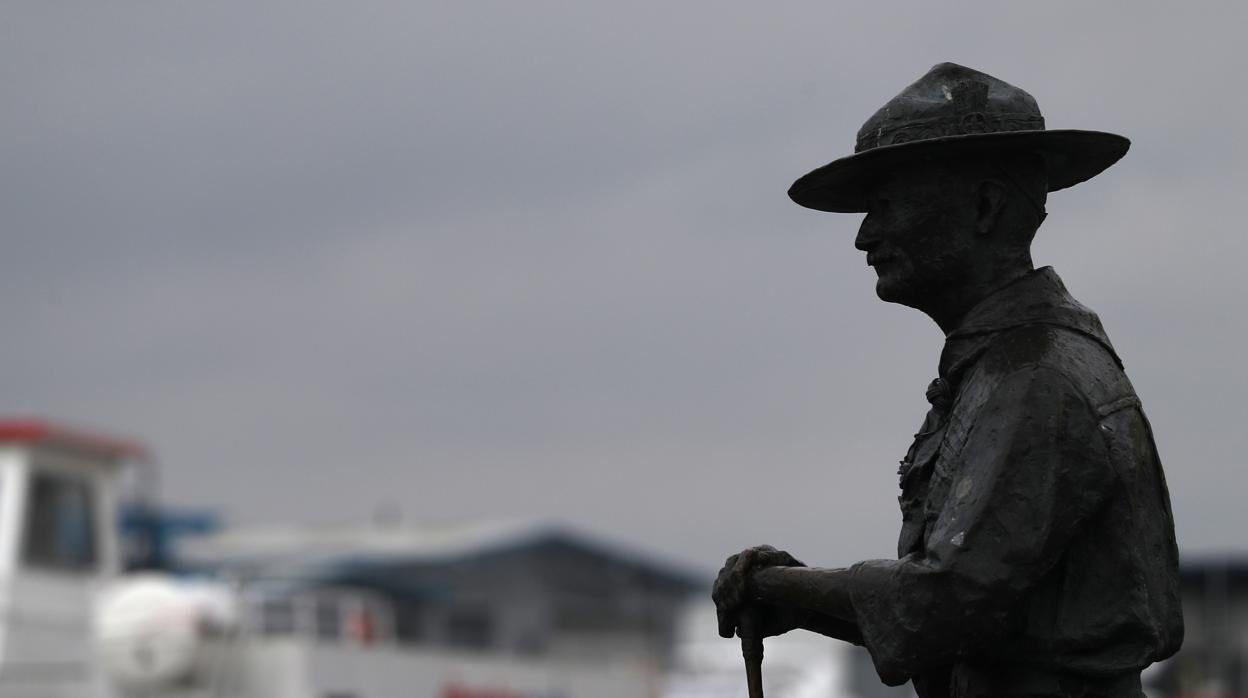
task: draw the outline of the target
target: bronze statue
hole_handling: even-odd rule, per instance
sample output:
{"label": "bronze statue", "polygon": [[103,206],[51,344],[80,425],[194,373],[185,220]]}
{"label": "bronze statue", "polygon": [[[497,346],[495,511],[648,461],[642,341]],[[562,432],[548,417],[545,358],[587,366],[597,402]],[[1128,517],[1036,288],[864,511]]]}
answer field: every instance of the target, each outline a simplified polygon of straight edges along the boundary
{"label": "bronze statue", "polygon": [[877,296],[927,313],[947,336],[935,379],[926,390],[931,407],[899,468],[902,518],[897,559],[864,561],[843,569],[808,568],[787,553],[762,545],[729,557],[713,588],[723,637],[732,637],[743,617],[764,637],[802,628],[866,646],[882,681],[893,686],[911,680],[921,698],[1032,696],[1121,698],[1141,696],[1140,669],[1174,653],[1182,641],[1177,552],[1168,493],[1148,419],[1097,316],[1072,298],[1052,268],[1034,269],[1029,246],[1045,215],[1046,194],[1088,180],[1116,162],[1130,147],[1127,138],[1103,132],[1046,129],[1038,107],[1029,93],[983,73],[947,62],[936,66],[880,109],[859,131],[855,152],[799,178],[788,192],[797,204],[821,211],[867,213],[854,243],[877,273]]}

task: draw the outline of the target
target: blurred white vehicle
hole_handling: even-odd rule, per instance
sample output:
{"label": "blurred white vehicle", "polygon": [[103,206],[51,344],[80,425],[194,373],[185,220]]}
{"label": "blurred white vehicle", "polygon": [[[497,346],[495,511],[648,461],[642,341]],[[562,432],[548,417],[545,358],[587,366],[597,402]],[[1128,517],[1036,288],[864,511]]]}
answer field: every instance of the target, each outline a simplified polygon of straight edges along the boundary
{"label": "blurred white vehicle", "polygon": [[[509,527],[429,533],[390,530],[329,537],[315,531],[277,538],[278,549],[264,549],[257,560],[272,561],[280,550],[342,563],[343,570],[387,575],[388,581],[411,585],[420,580],[405,564],[442,565],[448,583],[400,612],[394,605],[403,598],[364,586],[326,582],[279,587],[227,575],[215,581],[188,579],[161,573],[122,573],[118,509],[125,466],[148,458],[141,445],[33,420],[0,420],[0,698],[658,698],[664,661],[655,629],[668,621],[667,605],[691,583],[641,559],[566,532]],[[402,642],[402,631],[411,634],[415,617],[421,631],[441,628],[439,637],[477,645]],[[274,537],[235,534],[218,538],[217,547],[270,545]],[[598,627],[607,608],[636,627]],[[445,599],[498,606],[436,608]],[[357,566],[366,553],[371,567]],[[647,591],[661,587],[665,597]]]}

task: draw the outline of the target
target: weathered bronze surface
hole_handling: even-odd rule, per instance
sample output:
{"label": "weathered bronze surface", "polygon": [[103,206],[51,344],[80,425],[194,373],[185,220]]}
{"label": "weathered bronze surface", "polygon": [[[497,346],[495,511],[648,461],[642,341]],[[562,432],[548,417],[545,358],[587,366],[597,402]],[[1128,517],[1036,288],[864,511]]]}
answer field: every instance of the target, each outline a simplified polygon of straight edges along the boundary
{"label": "weathered bronze surface", "polygon": [[801,177],[788,192],[796,203],[823,211],[867,212],[854,243],[877,273],[877,296],[927,313],[947,336],[936,379],[927,387],[928,412],[899,469],[902,519],[897,559],[868,560],[843,569],[812,568],[768,545],[730,556],[713,587],[723,637],[733,637],[739,613],[748,608],[764,637],[804,628],[867,647],[884,684],[912,683],[922,698],[1026,696],[1138,697],[1140,669],[1177,651],[1182,639],[1177,553],[1167,488],[1148,419],[1097,316],[1072,298],[1052,268],[1034,269],[1029,246],[1044,218],[1047,193],[1082,182],[1109,167],[1127,152],[1128,139],[1105,132],[1046,130],[1036,100],[1020,89],[978,71],[947,63],[936,66],[872,116],[858,134],[856,152]]}

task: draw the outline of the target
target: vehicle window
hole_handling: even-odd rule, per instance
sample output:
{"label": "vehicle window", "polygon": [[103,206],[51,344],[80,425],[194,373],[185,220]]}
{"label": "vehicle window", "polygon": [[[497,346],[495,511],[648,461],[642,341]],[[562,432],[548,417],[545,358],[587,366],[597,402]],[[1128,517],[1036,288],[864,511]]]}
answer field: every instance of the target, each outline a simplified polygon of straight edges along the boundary
{"label": "vehicle window", "polygon": [[316,634],[318,638],[326,640],[336,640],[340,638],[341,632],[340,611],[337,599],[331,596],[321,596],[316,599],[315,604]]}
{"label": "vehicle window", "polygon": [[276,599],[266,599],[262,605],[262,633],[270,636],[279,635],[292,635],[295,630],[295,613],[291,599],[280,598]]}
{"label": "vehicle window", "polygon": [[92,488],[84,478],[36,472],[31,481],[23,545],[23,560],[32,567],[78,572],[92,571],[97,564],[95,513]]}
{"label": "vehicle window", "polygon": [[493,625],[491,617],[484,610],[476,609],[461,609],[451,613],[447,623],[446,634],[447,643],[451,646],[462,649],[481,650],[489,649],[493,643]]}

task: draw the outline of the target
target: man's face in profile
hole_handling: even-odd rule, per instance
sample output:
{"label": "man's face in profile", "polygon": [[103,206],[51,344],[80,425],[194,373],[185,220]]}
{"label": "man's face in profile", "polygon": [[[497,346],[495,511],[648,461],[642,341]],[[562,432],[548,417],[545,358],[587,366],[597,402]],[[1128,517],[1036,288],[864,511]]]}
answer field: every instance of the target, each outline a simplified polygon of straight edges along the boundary
{"label": "man's face in profile", "polygon": [[883,177],[871,187],[867,214],[860,227],[854,246],[867,253],[867,263],[877,271],[876,294],[883,300],[915,307],[922,305],[925,296],[968,279],[972,247],[975,241],[973,188],[964,171],[943,164],[917,163]]}

